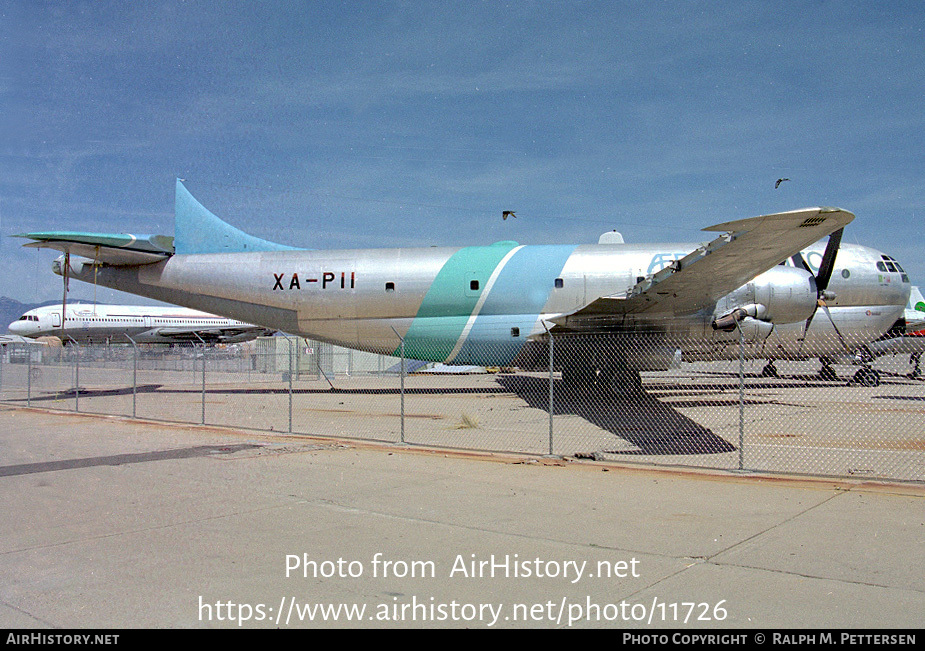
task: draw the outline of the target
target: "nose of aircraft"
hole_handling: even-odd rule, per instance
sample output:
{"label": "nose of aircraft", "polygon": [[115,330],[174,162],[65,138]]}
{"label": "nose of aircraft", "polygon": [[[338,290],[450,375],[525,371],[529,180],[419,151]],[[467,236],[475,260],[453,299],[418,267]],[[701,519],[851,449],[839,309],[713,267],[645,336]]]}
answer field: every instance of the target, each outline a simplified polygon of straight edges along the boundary
{"label": "nose of aircraft", "polygon": [[24,321],[18,320],[8,325],[8,331],[13,334],[20,335],[24,335],[26,331],[26,322]]}

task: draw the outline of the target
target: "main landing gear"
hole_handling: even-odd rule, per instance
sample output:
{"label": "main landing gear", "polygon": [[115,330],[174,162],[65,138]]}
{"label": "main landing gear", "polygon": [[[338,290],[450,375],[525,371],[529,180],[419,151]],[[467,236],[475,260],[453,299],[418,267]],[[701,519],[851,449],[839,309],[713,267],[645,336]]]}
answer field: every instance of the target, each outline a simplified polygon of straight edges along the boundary
{"label": "main landing gear", "polygon": [[916,352],[910,354],[910,363],[913,364],[913,370],[907,376],[913,379],[918,378],[921,374],[920,365],[920,361],[921,353]]}
{"label": "main landing gear", "polygon": [[[857,370],[849,384],[867,387],[876,387],[880,385],[881,379],[878,371],[866,364]],[[831,360],[824,357],[820,359],[822,366],[819,373],[820,379],[824,381],[836,381],[839,379],[837,374],[831,365]]]}
{"label": "main landing gear", "polygon": [[641,379],[639,372],[620,364],[589,365],[585,366],[574,364],[566,364],[562,370],[562,376],[566,389],[575,392],[580,392],[596,394],[605,397],[630,397],[644,394]]}
{"label": "main landing gear", "polygon": [[[869,387],[875,387],[880,385],[880,373],[868,365],[864,365],[855,372],[850,384]],[[821,366],[819,373],[820,380],[828,382],[832,382],[839,381],[839,377],[832,365],[832,361],[824,357],[820,358]],[[776,360],[770,360],[765,366],[760,373],[761,377],[779,378],[779,374],[774,362]],[[918,374],[918,364],[916,359],[916,367],[913,372],[913,376]]]}
{"label": "main landing gear", "polygon": [[820,379],[824,381],[836,381],[839,379],[837,373],[831,366],[831,362],[828,358],[822,357],[820,359],[821,367],[819,373]]}
{"label": "main landing gear", "polygon": [[774,360],[769,360],[762,370],[760,374],[761,377],[765,377],[778,378],[779,374],[778,370],[774,363]]}

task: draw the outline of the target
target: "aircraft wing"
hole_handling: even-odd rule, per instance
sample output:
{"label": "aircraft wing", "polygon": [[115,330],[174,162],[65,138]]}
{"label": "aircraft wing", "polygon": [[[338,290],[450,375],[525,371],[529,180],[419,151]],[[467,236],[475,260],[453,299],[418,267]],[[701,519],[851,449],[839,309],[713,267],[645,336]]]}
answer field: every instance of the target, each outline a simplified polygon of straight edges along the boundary
{"label": "aircraft wing", "polygon": [[654,322],[712,307],[719,299],[813,243],[850,223],[855,218],[852,213],[836,208],[812,208],[723,223],[703,229],[724,234],[640,282],[624,294],[600,297],[577,310],[551,319],[555,324],[568,328],[582,329],[618,325],[631,315]]}
{"label": "aircraft wing", "polygon": [[179,342],[189,342],[198,343],[203,341],[209,343],[233,341],[243,341],[271,334],[275,331],[257,326],[252,327],[200,328],[159,328],[155,331],[157,336],[175,340]]}
{"label": "aircraft wing", "polygon": [[67,253],[72,253],[99,262],[119,266],[149,264],[163,260],[173,255],[173,237],[158,235],[111,234],[80,232],[38,232],[15,235],[21,237],[37,240],[23,246],[34,248],[51,248]]}

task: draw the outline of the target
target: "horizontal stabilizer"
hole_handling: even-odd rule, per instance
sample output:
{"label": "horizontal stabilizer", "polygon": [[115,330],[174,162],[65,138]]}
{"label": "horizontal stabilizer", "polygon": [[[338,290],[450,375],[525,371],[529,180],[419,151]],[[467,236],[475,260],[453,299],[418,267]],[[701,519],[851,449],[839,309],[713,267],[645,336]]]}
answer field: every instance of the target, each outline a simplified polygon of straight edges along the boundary
{"label": "horizontal stabilizer", "polygon": [[173,255],[173,238],[162,235],[143,235],[92,233],[85,232],[38,232],[15,235],[36,241],[23,246],[34,248],[49,248],[84,257],[102,263],[118,266],[148,264],[163,260]]}
{"label": "horizontal stabilizer", "polygon": [[81,232],[42,232],[21,234],[16,236],[36,240],[24,246],[36,248],[49,248],[84,257],[100,263],[116,266],[129,266],[149,264],[163,260],[175,254],[196,254],[296,250],[292,247],[271,242],[247,234],[221,220],[198,202],[186,189],[178,178],[176,183],[175,236],[116,234]]}

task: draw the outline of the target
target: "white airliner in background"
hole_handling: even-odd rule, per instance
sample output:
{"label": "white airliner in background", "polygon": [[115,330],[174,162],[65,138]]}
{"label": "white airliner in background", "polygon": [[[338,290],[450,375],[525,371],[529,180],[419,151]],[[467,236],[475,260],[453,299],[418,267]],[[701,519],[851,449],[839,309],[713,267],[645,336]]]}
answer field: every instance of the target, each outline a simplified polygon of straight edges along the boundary
{"label": "white airliner in background", "polygon": [[868,344],[867,350],[872,356],[877,357],[886,355],[909,354],[913,369],[909,376],[918,378],[921,374],[920,365],[920,358],[925,349],[925,299],[919,287],[913,286],[910,293],[910,298],[904,312],[905,327],[903,332],[889,333],[882,338]]}
{"label": "white airliner in background", "polygon": [[31,338],[46,336],[57,336],[65,343],[128,343],[132,340],[136,343],[240,343],[261,336],[271,336],[274,331],[263,327],[187,308],[113,305],[75,304],[67,306],[67,316],[62,328],[61,305],[46,306],[30,310],[8,326],[10,333]]}

